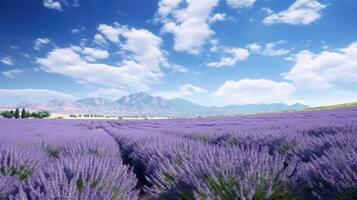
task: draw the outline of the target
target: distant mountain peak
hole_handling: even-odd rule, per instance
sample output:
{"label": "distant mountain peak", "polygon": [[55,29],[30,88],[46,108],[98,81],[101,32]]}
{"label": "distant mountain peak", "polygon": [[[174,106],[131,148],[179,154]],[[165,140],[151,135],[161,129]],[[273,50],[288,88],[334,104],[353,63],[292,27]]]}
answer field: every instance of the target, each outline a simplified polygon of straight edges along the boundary
{"label": "distant mountain peak", "polygon": [[77,100],[77,102],[87,104],[96,105],[100,105],[111,104],[115,102],[113,101],[112,100],[101,97],[91,97],[93,98],[89,98],[81,99]]}
{"label": "distant mountain peak", "polygon": [[76,114],[108,114],[112,115],[141,116],[151,115],[156,116],[202,116],[225,115],[232,115],[252,113],[281,111],[288,110],[303,109],[308,107],[299,103],[291,105],[288,105],[280,103],[272,104],[257,104],[235,105],[231,105],[220,107],[215,106],[207,107],[199,105],[187,100],[179,98],[175,98],[170,100],[165,99],[159,96],[154,96],[150,95],[145,92],[139,92],[123,96],[115,101],[101,97],[95,97],[80,99],[75,101],[66,99],[54,99],[48,102],[34,103],[25,102],[19,105],[19,108],[25,108],[31,110],[48,110],[55,113]]}

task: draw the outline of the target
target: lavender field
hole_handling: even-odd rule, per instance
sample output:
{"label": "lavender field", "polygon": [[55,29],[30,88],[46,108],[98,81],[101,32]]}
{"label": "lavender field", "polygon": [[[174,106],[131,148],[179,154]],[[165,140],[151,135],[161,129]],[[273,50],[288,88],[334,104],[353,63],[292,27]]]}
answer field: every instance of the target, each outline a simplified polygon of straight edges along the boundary
{"label": "lavender field", "polygon": [[42,200],[53,199],[101,199],[124,200],[150,199],[179,200],[207,199],[212,200],[264,200],[316,199],[327,200],[331,199],[348,200],[357,199],[357,108],[344,108],[340,109],[229,117],[165,120],[143,120],[133,121],[115,120],[111,121],[97,120],[0,120],[0,199]]}

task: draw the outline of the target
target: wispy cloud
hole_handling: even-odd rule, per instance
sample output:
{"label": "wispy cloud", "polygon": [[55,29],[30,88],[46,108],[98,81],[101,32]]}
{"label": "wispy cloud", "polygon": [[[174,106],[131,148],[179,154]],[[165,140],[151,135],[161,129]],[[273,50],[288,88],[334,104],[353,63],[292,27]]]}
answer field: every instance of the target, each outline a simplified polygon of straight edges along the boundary
{"label": "wispy cloud", "polygon": [[250,52],[260,54],[267,56],[281,56],[289,54],[291,50],[289,49],[283,48],[278,46],[286,43],[288,42],[284,40],[280,40],[278,41],[270,42],[265,44],[253,43],[247,45],[246,47]]}
{"label": "wispy cloud", "polygon": [[10,78],[15,78],[15,75],[24,72],[20,69],[12,69],[14,70],[3,71],[2,74],[7,77]]}
{"label": "wispy cloud", "polygon": [[47,9],[52,9],[61,11],[62,10],[62,6],[60,2],[61,1],[53,0],[44,0],[43,3],[44,7],[49,8]]}
{"label": "wispy cloud", "polygon": [[48,44],[50,43],[50,39],[46,38],[39,38],[35,40],[34,45],[34,49],[36,50],[40,50],[43,46]]}
{"label": "wispy cloud", "polygon": [[227,18],[226,14],[224,13],[217,13],[215,14],[211,17],[208,19],[209,23],[211,24],[221,21],[225,21]]}
{"label": "wispy cloud", "polygon": [[43,6],[49,9],[52,9],[60,11],[64,10],[63,9],[63,7],[77,7],[81,4],[79,4],[80,0],[43,0]]}
{"label": "wispy cloud", "polygon": [[2,63],[6,65],[14,65],[14,63],[13,59],[9,56],[5,56],[1,58],[0,61]]}
{"label": "wispy cloud", "polygon": [[245,50],[247,49],[239,48],[230,48],[226,50],[226,53],[230,55],[229,56],[221,58],[221,60],[217,62],[212,62],[207,64],[207,66],[217,68],[225,66],[231,66],[235,65],[238,61],[242,61],[248,59],[249,55],[249,51]]}
{"label": "wispy cloud", "polygon": [[75,98],[71,95],[64,93],[52,90],[46,89],[39,89],[28,88],[24,89],[0,89],[0,103],[3,104],[12,105],[17,104],[21,102],[30,100],[34,103],[39,102],[51,100],[56,98],[67,99],[73,99]]}
{"label": "wispy cloud", "polygon": [[77,34],[81,32],[85,31],[85,27],[81,26],[82,27],[76,28],[71,30],[71,34]]}
{"label": "wispy cloud", "polygon": [[169,99],[179,98],[191,96],[197,94],[207,93],[208,91],[204,89],[197,86],[195,86],[191,84],[185,84],[178,89],[170,91],[164,91],[156,92],[155,95],[163,97]]}
{"label": "wispy cloud", "polygon": [[256,0],[227,0],[227,4],[232,7],[237,9],[250,7],[254,5],[252,4],[254,4]]}
{"label": "wispy cloud", "polygon": [[320,3],[316,0],[296,0],[288,9],[277,13],[275,13],[270,9],[265,9],[270,13],[263,21],[264,24],[270,25],[278,23],[283,23],[297,25],[307,25],[312,23],[319,19],[321,16],[320,11],[325,8],[327,7],[327,6]]}

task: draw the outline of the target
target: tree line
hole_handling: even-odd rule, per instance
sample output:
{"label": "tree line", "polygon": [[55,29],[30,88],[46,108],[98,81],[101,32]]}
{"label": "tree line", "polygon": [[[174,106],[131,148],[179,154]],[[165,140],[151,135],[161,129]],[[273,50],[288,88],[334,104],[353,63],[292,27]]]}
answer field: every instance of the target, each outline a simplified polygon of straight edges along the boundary
{"label": "tree line", "polygon": [[49,111],[43,110],[44,111],[32,112],[27,111],[24,109],[22,109],[20,114],[20,111],[17,107],[15,111],[12,110],[8,111],[0,112],[0,116],[4,117],[5,118],[13,118],[18,119],[23,118],[21,119],[30,118],[38,118],[42,119],[44,118],[48,118],[50,115]]}

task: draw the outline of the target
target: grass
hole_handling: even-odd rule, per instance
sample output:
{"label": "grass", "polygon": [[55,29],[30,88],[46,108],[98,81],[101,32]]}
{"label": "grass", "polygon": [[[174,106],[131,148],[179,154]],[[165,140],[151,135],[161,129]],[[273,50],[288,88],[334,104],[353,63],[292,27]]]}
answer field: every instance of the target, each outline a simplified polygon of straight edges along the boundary
{"label": "grass", "polygon": [[304,109],[305,110],[318,110],[331,109],[342,108],[346,108],[357,107],[357,102],[353,102],[353,103],[340,104],[325,106],[312,107]]}

